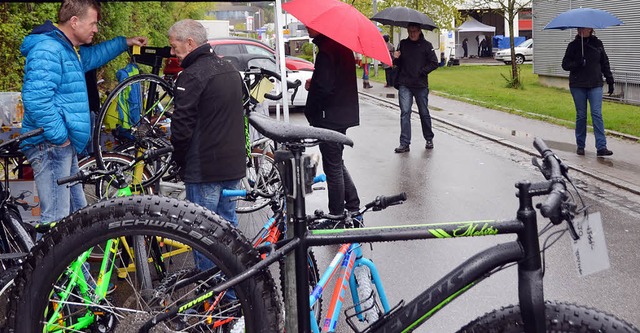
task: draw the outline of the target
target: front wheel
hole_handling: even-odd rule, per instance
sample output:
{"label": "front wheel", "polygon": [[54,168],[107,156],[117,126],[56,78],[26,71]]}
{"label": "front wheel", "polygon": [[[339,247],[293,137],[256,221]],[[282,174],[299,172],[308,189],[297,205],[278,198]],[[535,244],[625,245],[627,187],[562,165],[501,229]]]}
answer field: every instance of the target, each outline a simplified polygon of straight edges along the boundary
{"label": "front wheel", "polygon": [[[546,326],[546,332],[563,333],[594,333],[601,332],[614,333],[623,332],[627,333],[632,332],[639,332],[634,326],[609,314],[607,314],[595,309],[573,304],[547,301],[545,304]],[[476,319],[457,332],[460,333],[478,333],[487,332],[520,333],[524,332],[523,322],[519,306],[515,305],[511,305],[486,314]]]}
{"label": "front wheel", "polygon": [[[258,254],[248,242],[234,227],[211,212],[197,205],[164,197],[148,196],[132,196],[103,201],[83,209],[64,219],[34,247],[15,281],[8,317],[8,326],[14,333],[41,332],[137,332],[144,323],[175,308],[177,313],[153,327],[152,332],[227,332],[241,323],[247,331],[265,333],[282,332],[282,311],[275,285],[268,271],[261,272],[233,287],[233,293],[212,294],[209,288],[243,272],[260,260]],[[118,249],[117,240],[137,238],[157,238],[167,247],[177,245],[197,250],[218,267],[188,278],[183,274],[194,269],[193,254],[189,251],[175,255],[165,262],[167,270],[163,277],[153,276],[151,288],[143,288],[132,271],[124,270],[125,276],[109,275],[109,268],[126,267],[129,261],[126,251]],[[87,253],[93,247],[102,247],[103,265],[82,265]],[[104,243],[113,244],[105,249]]]}

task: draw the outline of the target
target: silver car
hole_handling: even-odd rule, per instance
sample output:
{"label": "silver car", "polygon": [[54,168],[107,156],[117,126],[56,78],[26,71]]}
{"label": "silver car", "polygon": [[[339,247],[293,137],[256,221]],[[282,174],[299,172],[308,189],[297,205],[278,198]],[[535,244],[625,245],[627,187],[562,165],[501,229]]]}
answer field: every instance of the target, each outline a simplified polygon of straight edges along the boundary
{"label": "silver car", "polygon": [[[528,39],[523,42],[514,48],[515,52],[515,60],[517,64],[521,64],[527,61],[533,61],[533,39]],[[496,52],[494,56],[495,60],[504,62],[506,64],[511,64],[511,52],[510,47]]]}

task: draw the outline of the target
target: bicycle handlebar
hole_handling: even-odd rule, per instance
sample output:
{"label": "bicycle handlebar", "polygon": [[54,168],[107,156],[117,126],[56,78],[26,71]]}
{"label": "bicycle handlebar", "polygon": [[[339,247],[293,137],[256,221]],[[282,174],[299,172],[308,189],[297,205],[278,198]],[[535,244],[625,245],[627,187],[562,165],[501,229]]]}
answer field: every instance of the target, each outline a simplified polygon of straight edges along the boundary
{"label": "bicycle handlebar", "polygon": [[550,148],[546,144],[541,138],[535,138],[533,143],[535,148],[539,152],[543,159],[543,167],[541,167],[541,171],[550,182],[550,190],[549,194],[543,203],[540,204],[540,211],[543,216],[550,219],[554,223],[558,224],[562,221],[561,204],[564,200],[566,196],[566,186],[563,179],[562,167],[560,161]]}
{"label": "bicycle handlebar", "polygon": [[135,158],[131,164],[123,168],[117,167],[113,169],[105,170],[101,170],[97,169],[93,170],[81,170],[75,174],[70,176],[59,178],[56,184],[61,185],[73,182],[83,182],[88,179],[117,174],[122,171],[133,167],[140,161],[144,161],[147,162],[160,156],[165,155],[173,151],[173,146],[166,146],[155,149],[148,149],[139,157]]}
{"label": "bicycle handlebar", "polygon": [[16,144],[21,142],[28,138],[36,136],[44,132],[44,128],[38,128],[22,134],[21,134],[0,144],[0,149],[2,149],[13,144]]}
{"label": "bicycle handlebar", "polygon": [[[245,71],[245,74],[262,75],[260,76],[273,77],[278,80],[282,81],[281,75],[277,73],[263,68],[257,67],[252,67],[248,69],[250,70]],[[296,92],[297,94],[297,89],[301,86],[302,82],[298,79],[293,81],[286,80],[287,84],[287,89],[294,89],[294,92],[291,99],[295,98]],[[282,97],[282,93],[275,95],[265,93],[264,97],[271,100],[280,100]]]}
{"label": "bicycle handlebar", "polygon": [[371,208],[375,211],[382,210],[392,205],[400,204],[408,198],[405,192],[403,192],[398,194],[389,196],[380,196],[376,197],[373,201],[365,205],[365,209]]}

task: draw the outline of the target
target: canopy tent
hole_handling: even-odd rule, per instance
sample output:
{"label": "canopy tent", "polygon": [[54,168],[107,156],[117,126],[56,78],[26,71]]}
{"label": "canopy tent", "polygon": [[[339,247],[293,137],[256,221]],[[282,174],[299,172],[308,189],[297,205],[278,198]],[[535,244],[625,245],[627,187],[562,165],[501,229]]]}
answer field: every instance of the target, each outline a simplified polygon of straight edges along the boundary
{"label": "canopy tent", "polygon": [[469,16],[465,22],[456,28],[457,35],[456,38],[456,55],[463,55],[462,42],[464,38],[468,38],[468,51],[469,55],[477,55],[477,51],[480,39],[476,41],[476,36],[485,36],[489,48],[491,48],[491,40],[489,34],[495,34],[496,27],[486,25]]}
{"label": "canopy tent", "polygon": [[[280,61],[280,59],[285,59],[284,46],[284,42],[283,27],[284,17],[282,9],[282,0],[263,0],[260,2],[275,2],[274,6],[275,18],[275,24],[277,28],[276,35],[276,61],[279,65],[281,77],[286,77],[286,66],[284,61]],[[60,3],[61,0],[4,0],[1,2],[30,3]],[[212,0],[208,1],[202,0],[161,0],[168,2],[247,2],[243,0]],[[282,98],[284,120],[288,122],[289,114],[288,103],[289,105],[289,95],[285,93]],[[139,2],[139,0],[97,0],[100,2]],[[281,91],[287,91],[286,81],[283,80],[281,86]],[[144,0],[147,1],[162,1],[160,0]]]}

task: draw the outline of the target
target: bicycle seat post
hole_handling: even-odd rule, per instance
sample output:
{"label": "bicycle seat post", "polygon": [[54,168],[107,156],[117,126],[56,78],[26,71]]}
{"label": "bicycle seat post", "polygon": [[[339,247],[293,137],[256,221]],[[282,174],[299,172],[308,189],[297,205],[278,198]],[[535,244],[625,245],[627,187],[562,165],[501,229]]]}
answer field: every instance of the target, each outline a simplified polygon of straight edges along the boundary
{"label": "bicycle seat post", "polygon": [[[296,286],[295,291],[290,288],[285,288],[285,311],[286,315],[285,327],[287,332],[308,332],[310,328],[310,316],[309,311],[297,311],[301,309],[309,309],[309,289],[307,275],[307,267],[306,263],[308,247],[305,241],[306,233],[306,210],[303,189],[303,162],[304,145],[287,145],[293,158],[288,160],[284,160],[278,163],[284,179],[292,180],[289,184],[283,182],[287,200],[287,238],[291,239],[296,238],[300,239],[300,245],[295,249],[293,258],[289,256],[285,258],[285,286]],[[296,321],[292,320],[297,317]]]}

